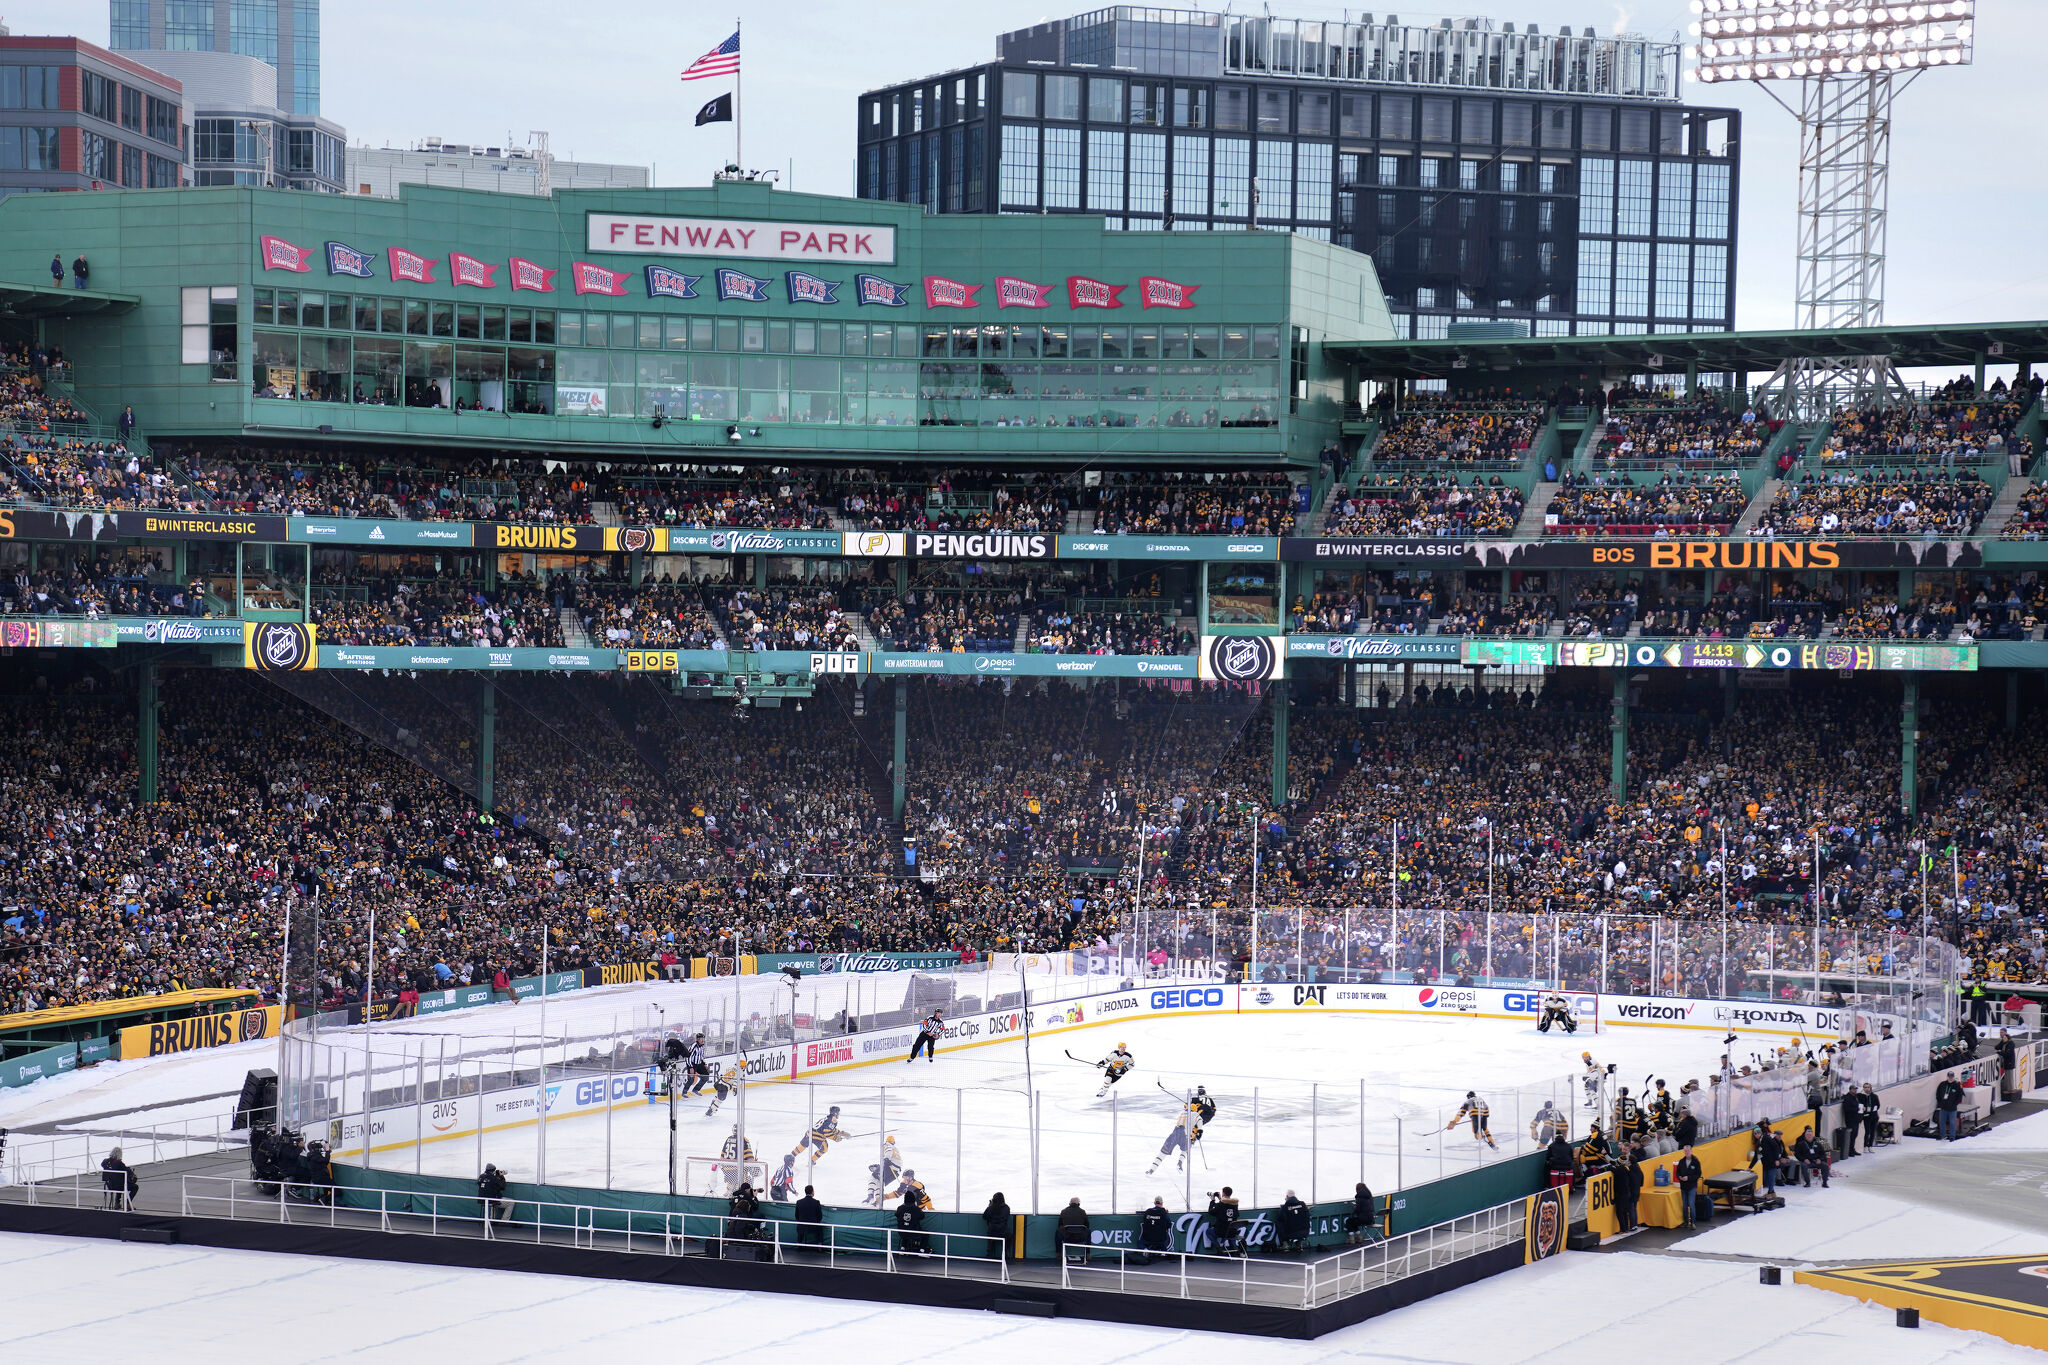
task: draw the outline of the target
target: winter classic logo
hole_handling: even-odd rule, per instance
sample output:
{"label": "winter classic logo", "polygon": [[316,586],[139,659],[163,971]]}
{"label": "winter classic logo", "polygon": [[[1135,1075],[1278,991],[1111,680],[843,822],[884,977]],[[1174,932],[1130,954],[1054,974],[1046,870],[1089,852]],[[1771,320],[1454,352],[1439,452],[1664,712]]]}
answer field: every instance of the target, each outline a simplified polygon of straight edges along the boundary
{"label": "winter classic logo", "polygon": [[1426,986],[1420,989],[1418,1001],[1422,1007],[1431,1009],[1440,1007],[1448,1011],[1471,1012],[1476,1010],[1478,1002],[1476,991],[1467,989],[1451,989]]}

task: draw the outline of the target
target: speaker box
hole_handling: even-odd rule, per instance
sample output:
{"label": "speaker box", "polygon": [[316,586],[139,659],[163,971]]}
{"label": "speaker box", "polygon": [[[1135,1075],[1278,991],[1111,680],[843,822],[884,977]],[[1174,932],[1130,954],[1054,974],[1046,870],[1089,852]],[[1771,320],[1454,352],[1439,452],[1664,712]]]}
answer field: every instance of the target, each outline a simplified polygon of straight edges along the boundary
{"label": "speaker box", "polygon": [[254,1123],[275,1123],[277,1116],[278,1080],[275,1072],[267,1068],[247,1071],[235,1108],[231,1127],[234,1131],[246,1130]]}
{"label": "speaker box", "polygon": [[1587,1230],[1568,1232],[1566,1242],[1567,1250],[1586,1251],[1597,1250],[1601,1243],[1601,1235]]}

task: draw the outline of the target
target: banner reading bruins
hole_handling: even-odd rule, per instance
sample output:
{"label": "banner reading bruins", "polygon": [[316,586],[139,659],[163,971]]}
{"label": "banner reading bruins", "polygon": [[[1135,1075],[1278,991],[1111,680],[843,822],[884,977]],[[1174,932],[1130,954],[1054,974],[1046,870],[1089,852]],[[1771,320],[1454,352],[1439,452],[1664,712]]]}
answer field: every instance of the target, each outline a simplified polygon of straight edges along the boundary
{"label": "banner reading bruins", "polygon": [[261,671],[304,671],[318,668],[317,625],[291,622],[249,622],[244,625],[244,667]]}
{"label": "banner reading bruins", "polygon": [[563,524],[531,525],[496,523],[474,524],[475,544],[501,550],[529,552],[632,552],[667,553],[670,547],[670,534],[668,528],[653,528]]}
{"label": "banner reading bruins", "polygon": [[120,1030],[117,1055],[123,1060],[217,1047],[276,1036],[279,1026],[280,1008],[275,1005],[126,1028]]}

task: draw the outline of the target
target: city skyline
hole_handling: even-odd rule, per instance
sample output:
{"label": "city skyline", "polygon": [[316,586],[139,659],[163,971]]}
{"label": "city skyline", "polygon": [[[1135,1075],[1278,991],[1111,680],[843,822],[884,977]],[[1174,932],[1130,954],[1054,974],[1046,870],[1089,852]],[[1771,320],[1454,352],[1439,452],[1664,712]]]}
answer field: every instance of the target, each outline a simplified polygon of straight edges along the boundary
{"label": "city skyline", "polygon": [[[323,31],[322,111],[349,129],[351,142],[404,145],[429,134],[470,137],[548,129],[556,156],[652,165],[661,184],[702,184],[733,152],[728,126],[690,127],[690,115],[723,81],[681,83],[678,72],[731,31],[732,18],[678,17],[643,4],[619,6],[605,31],[634,34],[629,66],[607,58],[567,65],[557,46],[533,40],[552,15],[528,0],[490,7],[459,5],[490,21],[454,27],[467,35],[456,61],[446,48],[416,43],[414,12],[379,0],[352,5],[346,24],[330,13]],[[2016,252],[2010,223],[2030,221],[2048,198],[1996,130],[2028,126],[2032,73],[2048,46],[2017,0],[1980,0],[1975,67],[1931,73],[1901,97],[1894,141],[1887,321],[1896,324],[2048,317],[2048,269]],[[746,35],[741,109],[750,168],[777,171],[788,188],[839,195],[855,192],[855,103],[862,92],[993,58],[997,33],[1080,11],[1003,1],[965,11],[920,0],[896,10],[888,30],[874,28],[864,8],[745,0],[733,7]],[[1685,84],[1687,100],[1733,106],[1745,112],[1736,326],[1752,331],[1791,327],[1795,185],[1793,118],[1749,84]],[[1614,30],[1617,18],[1646,36],[1670,37],[1693,19],[1684,0],[1641,0],[1629,5],[1524,0],[1479,10],[1496,21]],[[70,32],[104,46],[108,13],[46,0],[28,0],[6,16],[15,33]],[[1342,11],[1307,5],[1281,7],[1290,16],[1335,19]]]}

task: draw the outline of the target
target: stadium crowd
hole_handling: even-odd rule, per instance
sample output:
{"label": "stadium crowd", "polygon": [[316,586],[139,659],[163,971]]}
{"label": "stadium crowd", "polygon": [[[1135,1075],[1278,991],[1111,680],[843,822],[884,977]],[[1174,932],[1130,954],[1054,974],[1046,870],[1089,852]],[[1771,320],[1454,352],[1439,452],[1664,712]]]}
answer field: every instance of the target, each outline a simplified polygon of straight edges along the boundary
{"label": "stadium crowd", "polygon": [[1495,477],[1489,481],[1475,475],[1468,485],[1452,475],[1384,475],[1364,477],[1350,492],[1337,494],[1325,520],[1324,535],[1342,537],[1506,536],[1512,532],[1526,503],[1521,491]]}
{"label": "stadium crowd", "polygon": [[1975,529],[1993,504],[1991,489],[1974,471],[1963,469],[1878,468],[1827,472],[1811,471],[1781,486],[1750,531],[1752,535],[1928,538],[1963,535]]}
{"label": "stadium crowd", "polygon": [[1569,473],[1546,511],[1546,535],[1645,534],[1723,534],[1742,514],[1746,498],[1739,473],[1666,474],[1652,483],[1634,481],[1625,475],[1587,474]]}

